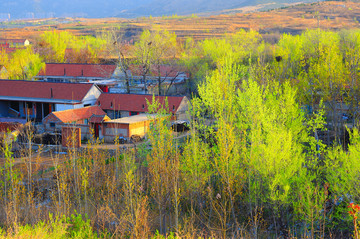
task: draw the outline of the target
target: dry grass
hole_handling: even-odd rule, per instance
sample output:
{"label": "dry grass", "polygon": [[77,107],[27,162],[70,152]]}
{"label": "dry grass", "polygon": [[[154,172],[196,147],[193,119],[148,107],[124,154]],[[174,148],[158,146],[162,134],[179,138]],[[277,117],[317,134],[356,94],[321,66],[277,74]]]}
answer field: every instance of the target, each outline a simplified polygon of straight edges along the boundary
{"label": "dry grass", "polygon": [[[267,34],[275,32],[281,33],[285,32],[292,33],[298,33],[306,29],[316,28],[329,29],[335,30],[345,28],[358,28],[360,25],[357,18],[360,14],[360,3],[348,2],[322,2],[320,3],[306,4],[291,6],[287,8],[263,12],[241,13],[224,14],[220,15],[205,17],[172,17],[163,18],[161,17],[132,19],[130,20],[114,18],[96,19],[69,19],[70,23],[19,28],[6,29],[2,29],[2,37],[11,38],[25,38],[34,39],[43,32],[55,29],[62,30],[67,30],[77,35],[81,35],[94,34],[98,31],[116,26],[121,26],[122,31],[135,34],[128,37],[130,38],[138,36],[144,28],[151,29],[164,29],[175,32],[181,40],[189,36],[199,40],[211,37],[221,37],[223,34],[236,32],[240,29],[253,29]],[[235,11],[246,11],[249,9],[239,9]]]}

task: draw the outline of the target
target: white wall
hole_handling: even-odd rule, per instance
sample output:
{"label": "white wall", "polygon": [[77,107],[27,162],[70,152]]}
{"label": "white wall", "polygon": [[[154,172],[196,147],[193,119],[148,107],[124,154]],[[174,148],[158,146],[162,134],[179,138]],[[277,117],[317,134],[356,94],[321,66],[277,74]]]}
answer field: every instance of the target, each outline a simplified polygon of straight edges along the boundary
{"label": "white wall", "polygon": [[187,97],[184,97],[180,104],[176,113],[177,120],[189,120],[188,110],[189,108],[189,101]]}
{"label": "white wall", "polygon": [[[70,109],[74,109],[83,108],[86,103],[81,103],[79,104],[73,104],[75,105],[69,104],[55,104],[55,111],[61,111]],[[92,105],[94,105],[93,103]]]}
{"label": "white wall", "polygon": [[55,111],[61,111],[71,109],[73,109],[73,105],[59,104],[55,104]]}
{"label": "white wall", "polygon": [[95,102],[91,104],[93,105],[99,97],[101,93],[101,91],[98,87],[97,88],[94,84],[90,89],[89,91],[83,99],[82,101],[84,104],[88,104],[90,102]]}

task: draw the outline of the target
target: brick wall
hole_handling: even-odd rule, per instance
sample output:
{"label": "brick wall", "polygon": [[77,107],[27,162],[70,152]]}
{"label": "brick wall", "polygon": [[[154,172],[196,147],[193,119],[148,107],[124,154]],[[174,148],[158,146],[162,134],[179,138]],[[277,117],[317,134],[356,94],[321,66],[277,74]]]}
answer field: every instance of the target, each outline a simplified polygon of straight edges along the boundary
{"label": "brick wall", "polygon": [[62,127],[62,146],[65,147],[74,147],[78,148],[81,147],[81,129],[78,127]]}

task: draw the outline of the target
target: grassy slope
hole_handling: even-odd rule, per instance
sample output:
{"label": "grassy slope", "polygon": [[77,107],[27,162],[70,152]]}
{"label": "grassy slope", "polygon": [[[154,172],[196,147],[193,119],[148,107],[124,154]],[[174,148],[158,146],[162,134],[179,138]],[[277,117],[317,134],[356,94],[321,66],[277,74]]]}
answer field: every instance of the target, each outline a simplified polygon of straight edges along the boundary
{"label": "grassy slope", "polygon": [[23,37],[33,39],[42,32],[54,29],[63,30],[68,30],[78,35],[93,34],[100,30],[121,25],[123,31],[128,33],[129,39],[137,36],[143,28],[154,29],[166,29],[170,31],[174,31],[181,39],[190,36],[196,39],[202,39],[210,37],[217,37],[221,36],[225,33],[232,33],[242,28],[247,29],[251,28],[264,33],[266,37],[270,39],[283,32],[293,33],[297,33],[307,29],[315,28],[319,26],[323,29],[331,29],[356,28],[360,27],[358,19],[360,15],[360,3],[346,2],[322,2],[320,3],[306,4],[291,6],[287,8],[263,12],[225,14],[206,17],[177,17],[141,18],[129,20],[115,18],[99,19],[69,19],[70,23],[56,23],[18,28],[10,28],[2,29],[0,37],[15,38]]}

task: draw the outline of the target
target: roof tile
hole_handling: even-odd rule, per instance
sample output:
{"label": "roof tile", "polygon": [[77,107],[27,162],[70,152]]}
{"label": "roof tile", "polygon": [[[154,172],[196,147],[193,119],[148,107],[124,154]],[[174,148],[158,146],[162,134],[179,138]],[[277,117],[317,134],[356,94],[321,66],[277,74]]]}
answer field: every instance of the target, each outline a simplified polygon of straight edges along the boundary
{"label": "roof tile", "polygon": [[[128,94],[102,93],[98,99],[96,104],[101,106],[100,107],[105,110],[113,110],[117,111],[119,110],[123,111],[144,112],[148,112],[147,101],[152,104],[152,95]],[[159,101],[162,104],[164,104],[166,97],[168,101],[169,112],[176,112],[182,101],[185,96],[155,96],[155,99]]]}
{"label": "roof tile", "polygon": [[0,80],[0,96],[10,96],[32,98],[56,99],[67,100],[73,100],[80,101],[84,98],[94,84],[74,83],[58,83],[35,81],[9,80]]}
{"label": "roof tile", "polygon": [[80,64],[60,63],[47,63],[45,69],[39,72],[38,76],[60,76],[83,77],[93,77],[110,78],[113,74],[116,68],[116,65],[108,65],[86,64]]}
{"label": "roof tile", "polygon": [[90,107],[86,107],[77,109],[72,109],[61,111],[52,112],[51,114],[55,115],[58,119],[64,123],[70,123],[75,121],[75,122],[79,120],[88,119],[94,115],[98,116],[102,115],[104,119],[106,113],[98,106],[88,106]]}

